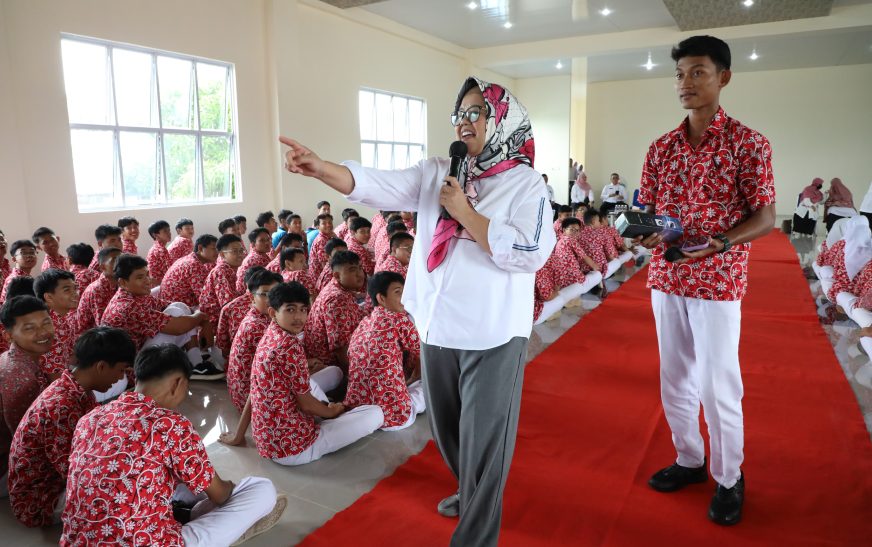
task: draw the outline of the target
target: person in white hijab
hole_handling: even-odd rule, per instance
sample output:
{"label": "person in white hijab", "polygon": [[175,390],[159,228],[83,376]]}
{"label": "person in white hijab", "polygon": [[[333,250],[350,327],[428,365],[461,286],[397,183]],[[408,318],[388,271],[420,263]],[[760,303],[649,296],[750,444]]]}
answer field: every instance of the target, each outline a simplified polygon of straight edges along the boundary
{"label": "person in white hijab", "polygon": [[857,306],[864,290],[860,288],[860,278],[869,278],[870,271],[864,271],[872,268],[872,232],[870,228],[868,219],[864,216],[857,216],[851,218],[845,231],[845,240],[844,263],[849,285],[837,287],[836,303],[843,311],[863,328],[869,327],[872,323],[872,312]]}

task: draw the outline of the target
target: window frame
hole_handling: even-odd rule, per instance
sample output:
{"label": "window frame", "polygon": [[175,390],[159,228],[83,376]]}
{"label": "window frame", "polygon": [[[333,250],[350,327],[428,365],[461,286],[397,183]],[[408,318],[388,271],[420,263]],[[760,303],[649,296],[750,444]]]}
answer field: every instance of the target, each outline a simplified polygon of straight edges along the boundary
{"label": "window frame", "polygon": [[[369,87],[361,86],[358,91],[358,110],[360,106],[360,97],[362,92],[373,93],[372,109],[373,113],[373,133],[376,139],[364,139],[362,135],[361,110],[358,111],[358,122],[360,139],[360,154],[361,164],[365,165],[362,150],[362,145],[371,144],[374,150],[372,167],[377,167],[378,149],[380,144],[389,145],[393,148],[398,145],[407,147],[407,159],[410,146],[420,146],[422,151],[421,158],[426,160],[427,156],[427,101],[423,98]],[[406,141],[386,140],[378,140],[378,110],[377,101],[378,95],[388,96],[392,102],[395,97],[407,100],[406,113],[407,124],[411,117],[410,114],[409,101],[421,102],[422,142],[414,142],[410,140]],[[410,167],[414,164],[410,164],[405,167],[396,167],[396,156],[392,152],[391,157],[392,161],[390,169],[400,169]]]}

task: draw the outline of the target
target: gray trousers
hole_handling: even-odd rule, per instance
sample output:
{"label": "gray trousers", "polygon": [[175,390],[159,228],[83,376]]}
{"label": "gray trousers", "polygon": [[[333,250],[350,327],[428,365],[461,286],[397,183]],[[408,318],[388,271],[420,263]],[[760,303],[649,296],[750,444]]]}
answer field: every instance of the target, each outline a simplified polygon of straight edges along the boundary
{"label": "gray trousers", "polygon": [[452,547],[473,547],[496,546],[500,530],[503,494],[515,446],[528,338],[515,337],[504,345],[486,350],[460,350],[423,344],[421,350],[422,372],[428,417],[434,439],[447,465],[458,480],[460,497],[459,522],[451,540]]}

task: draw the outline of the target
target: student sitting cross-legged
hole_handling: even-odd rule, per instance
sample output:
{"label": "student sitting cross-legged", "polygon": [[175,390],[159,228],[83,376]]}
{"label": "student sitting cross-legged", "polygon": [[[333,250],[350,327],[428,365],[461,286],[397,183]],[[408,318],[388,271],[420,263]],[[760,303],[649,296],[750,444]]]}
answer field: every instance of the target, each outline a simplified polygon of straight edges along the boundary
{"label": "student sitting cross-legged", "polygon": [[[123,230],[117,226],[106,224],[98,226],[95,230],[95,237],[97,244],[97,253],[104,248],[115,248],[122,250],[123,245],[121,236]],[[89,266],[93,270],[99,274],[100,270],[97,256],[95,256]]]}
{"label": "student sitting cross-legged", "polygon": [[171,265],[171,261],[169,253],[166,247],[171,239],[170,227],[168,222],[164,220],[160,220],[149,225],[148,230],[149,235],[153,240],[153,244],[147,254],[147,259],[149,266],[149,274],[156,286],[161,284],[164,276]]}
{"label": "student sitting cross-legged", "polygon": [[317,233],[309,247],[309,273],[314,277],[318,276],[329,261],[328,253],[325,252],[325,247],[329,241],[335,237],[333,226],[333,217],[328,213],[324,213],[317,216],[314,223],[317,229]]}
{"label": "student sitting cross-legged", "polygon": [[[315,278],[315,287],[318,292],[322,291],[333,279],[333,270],[331,265],[331,261],[334,255],[341,251],[348,251],[348,246],[346,242],[337,238],[331,238],[326,244],[324,248],[324,252],[327,259],[322,268],[317,278]],[[309,270],[310,274],[312,270],[310,262]]]}
{"label": "student sitting cross-legged", "polygon": [[108,247],[100,250],[97,257],[101,273],[81,294],[78,307],[78,318],[80,330],[84,331],[101,324],[103,314],[110,301],[117,291],[117,281],[115,277],[115,267],[118,257],[122,254],[119,249]]}
{"label": "student sitting cross-legged", "polygon": [[60,253],[59,248],[60,238],[56,235],[54,231],[47,227],[40,227],[33,233],[32,240],[39,250],[43,251],[46,254],[41,267],[41,272],[51,268],[65,270],[69,270],[69,265],[67,259]]}
{"label": "student sitting cross-legged", "polygon": [[174,262],[167,271],[160,286],[159,291],[154,295],[168,302],[181,302],[191,308],[199,307],[199,298],[207,277],[215,265],[218,255],[216,246],[217,238],[210,234],[203,234],[197,238],[193,252]]}
{"label": "student sitting cross-legged", "polygon": [[[215,333],[215,344],[221,352],[225,360],[229,358],[233,339],[244,317],[252,305],[253,301],[252,295],[247,289],[246,292],[227,303],[220,311],[218,324]],[[262,267],[252,267],[247,270],[244,275],[244,279],[248,289],[248,282],[251,276],[258,272],[266,269]]]}
{"label": "student sitting cross-legged", "polygon": [[6,278],[0,294],[0,305],[5,302],[9,284],[16,278],[23,277],[32,277],[32,271],[36,265],[37,261],[37,250],[35,245],[29,240],[17,240],[12,243],[10,249],[10,254],[13,259],[13,267],[10,273]]}
{"label": "student sitting cross-legged", "polygon": [[[188,419],[174,410],[186,399],[192,367],[184,352],[174,345],[149,346],[138,353],[134,366],[137,379],[135,391],[125,393],[115,401],[97,408],[84,416],[76,427],[71,445],[61,546],[109,544],[144,545],[226,546],[264,531],[276,523],[287,503],[283,495],[278,496],[271,481],[258,477],[245,477],[237,484],[221,479],[212,466],[201,439]],[[173,519],[173,500],[195,504],[191,511],[191,520],[184,525]]]}
{"label": "student sitting cross-legged", "polygon": [[382,410],[377,406],[361,406],[347,412],[342,403],[328,403],[322,392],[337,384],[342,375],[336,367],[328,367],[310,377],[304,350],[297,337],[307,322],[309,295],[305,287],[297,283],[282,283],[271,289],[269,294],[271,323],[259,345],[253,361],[250,394],[236,433],[226,433],[220,437],[221,441],[230,444],[242,444],[249,420],[252,424],[254,441],[261,456],[280,464],[290,466],[306,464],[363,438],[382,426],[384,417]]}
{"label": "student sitting cross-legged", "polygon": [[[34,281],[32,277],[27,276],[15,278],[8,284],[7,301],[17,296],[34,296],[34,291],[33,289]],[[11,337],[6,335],[6,330],[0,322],[0,354],[4,353],[10,349],[11,341]]]}
{"label": "student sitting cross-legged", "polygon": [[317,296],[318,292],[315,282],[309,274],[307,264],[305,251],[301,248],[291,247],[283,250],[279,256],[282,266],[281,275],[285,283],[295,281],[305,286],[310,293],[313,300]]}
{"label": "student sitting cross-legged", "polygon": [[73,349],[80,332],[80,326],[77,309],[79,301],[79,296],[75,281],[75,276],[69,271],[51,268],[42,272],[34,281],[34,294],[41,300],[45,302],[54,326],[55,336],[51,351],[44,355],[41,361],[44,374],[52,380],[57,379],[63,371],[67,370],[73,359]]}
{"label": "student sitting cross-legged", "polygon": [[[407,428],[413,424],[417,415],[426,409],[423,388],[420,378],[420,341],[416,327],[406,312],[401,301],[404,284],[404,278],[397,272],[377,272],[368,282],[368,293],[375,307],[370,315],[362,320],[352,336],[348,349],[349,367],[348,390],[344,401],[345,407],[352,408],[362,405],[377,405],[382,409],[384,416],[383,430],[397,430]],[[403,368],[412,370],[407,386],[407,376]],[[410,365],[404,368],[404,361]]]}
{"label": "student sitting cross-legged", "polygon": [[376,266],[376,271],[390,271],[401,274],[405,280],[414,244],[414,236],[407,232],[400,231],[391,236],[390,243],[390,253],[381,263]]}
{"label": "student sitting cross-legged", "polygon": [[13,438],[9,458],[9,495],[13,513],[19,521],[29,527],[46,526],[59,522],[64,503],[64,493],[73,432],[80,418],[98,405],[91,391],[105,391],[124,377],[125,369],[133,364],[135,353],[133,342],[123,330],[106,327],[99,327],[86,332],[75,341],[75,366],[67,369],[38,396],[22,419]]}
{"label": "student sitting cross-legged", "polygon": [[188,255],[195,250],[193,239],[195,231],[193,222],[189,219],[181,217],[175,226],[177,237],[171,242],[167,248],[169,255],[171,265],[182,258]]}
{"label": "student sitting cross-legged", "polygon": [[70,266],[69,271],[74,274],[80,295],[84,293],[85,289],[95,280],[100,276],[99,272],[94,270],[89,267],[91,262],[95,256],[95,251],[91,245],[82,242],[68,246],[66,250],[68,261]]}
{"label": "student sitting cross-legged", "polygon": [[[237,272],[236,287],[237,292],[241,294],[245,289],[244,273],[251,267],[260,266],[266,267],[271,261],[270,251],[272,250],[270,233],[268,229],[263,227],[254,228],[248,235],[248,239],[250,244],[250,249],[248,253],[244,258]],[[258,222],[262,221],[259,216]],[[273,219],[272,224],[276,223]]]}
{"label": "student sitting cross-legged", "polygon": [[282,235],[277,244],[274,250],[274,257],[266,266],[267,269],[275,273],[281,274],[282,268],[281,254],[285,249],[293,248],[304,249],[303,243],[304,239],[300,234],[290,232]]}
{"label": "student sitting cross-legged", "polygon": [[213,325],[218,325],[220,310],[228,303],[243,293],[237,290],[237,272],[245,257],[246,251],[239,236],[232,234],[221,235],[216,244],[218,255],[216,265],[208,274],[199,296],[199,309],[208,315]]}
{"label": "student sitting cross-legged", "polygon": [[349,228],[344,239],[348,245],[348,250],[358,255],[361,261],[361,266],[369,277],[375,272],[375,260],[373,252],[368,245],[371,238],[371,224],[369,220],[359,216],[351,219],[348,224]]}
{"label": "student sitting cross-legged", "polygon": [[125,216],[118,220],[118,225],[122,230],[122,251],[129,254],[138,254],[138,248],[136,242],[139,237],[139,223],[137,219],[131,216]]}

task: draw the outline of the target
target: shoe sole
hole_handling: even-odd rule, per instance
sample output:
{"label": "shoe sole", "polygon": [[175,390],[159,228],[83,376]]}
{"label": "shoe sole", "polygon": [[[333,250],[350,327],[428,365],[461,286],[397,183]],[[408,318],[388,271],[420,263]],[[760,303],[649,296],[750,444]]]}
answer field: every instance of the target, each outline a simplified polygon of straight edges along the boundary
{"label": "shoe sole", "polygon": [[442,516],[448,518],[454,518],[459,516],[459,497],[455,497],[455,499],[452,503],[448,503],[443,506],[444,500],[437,505],[437,512]]}
{"label": "shoe sole", "polygon": [[276,498],[276,502],[273,509],[266,515],[253,524],[241,537],[231,544],[231,547],[237,546],[269,530],[277,524],[281,516],[285,510],[288,502],[286,494],[280,492]]}
{"label": "shoe sole", "polygon": [[690,480],[682,483],[674,487],[670,487],[666,488],[656,486],[652,481],[648,482],[649,486],[656,491],[663,493],[669,493],[677,491],[682,489],[687,486],[691,484],[699,484],[704,483],[708,481],[708,476],[703,477],[705,478]]}
{"label": "shoe sole", "polygon": [[725,521],[716,519],[712,513],[708,513],[708,518],[714,523],[721,526],[733,526],[741,522],[741,514],[733,521]]}

